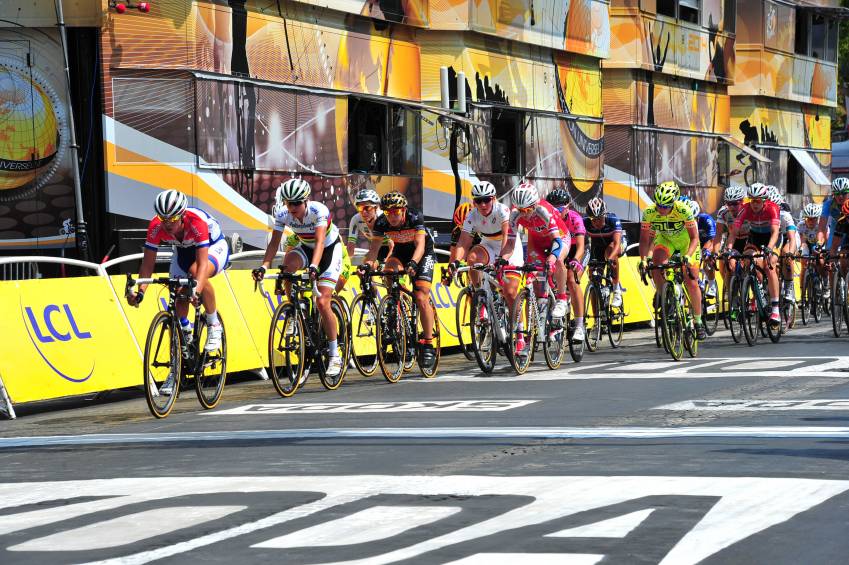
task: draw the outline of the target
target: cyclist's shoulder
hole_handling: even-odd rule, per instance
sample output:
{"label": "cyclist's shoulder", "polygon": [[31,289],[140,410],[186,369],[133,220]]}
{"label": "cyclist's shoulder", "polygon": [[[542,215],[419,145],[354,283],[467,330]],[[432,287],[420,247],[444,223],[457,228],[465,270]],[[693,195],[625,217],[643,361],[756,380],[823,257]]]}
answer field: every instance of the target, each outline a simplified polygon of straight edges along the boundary
{"label": "cyclist's shoulder", "polygon": [[642,219],[643,222],[648,222],[656,219],[659,215],[657,208],[655,204],[652,204],[646,208],[643,212]]}
{"label": "cyclist's shoulder", "polygon": [[673,206],[673,208],[670,213],[675,216],[675,219],[682,219],[688,221],[695,220],[696,218],[693,214],[691,209],[685,202],[681,201],[676,201]]}

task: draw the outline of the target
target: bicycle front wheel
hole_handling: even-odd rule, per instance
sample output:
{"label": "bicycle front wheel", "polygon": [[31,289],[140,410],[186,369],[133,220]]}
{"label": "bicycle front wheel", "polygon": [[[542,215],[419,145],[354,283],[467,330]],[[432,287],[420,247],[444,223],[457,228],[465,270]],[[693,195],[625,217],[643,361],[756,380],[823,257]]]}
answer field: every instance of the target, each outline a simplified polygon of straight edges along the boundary
{"label": "bicycle front wheel", "polygon": [[320,357],[319,378],[326,390],[335,390],[339,388],[344,380],[348,366],[347,362],[349,353],[348,344],[348,321],[344,305],[334,296],[330,304],[333,315],[332,320],[336,328],[337,342],[337,350],[332,352],[342,360],[340,372],[334,376],[330,376],[327,372],[331,356],[329,349],[329,345],[323,325],[323,320],[317,331],[322,333],[318,345],[318,356]]}
{"label": "bicycle front wheel", "polygon": [[495,314],[488,303],[486,291],[478,290],[474,295],[472,303],[472,311],[473,319],[471,323],[471,341],[475,357],[479,366],[484,373],[491,373],[494,368],[497,355],[497,339],[495,335]]}
{"label": "bicycle front wheel", "polygon": [[199,337],[198,347],[200,359],[195,376],[196,393],[201,406],[206,409],[211,409],[218,405],[221,399],[225,385],[226,377],[226,365],[227,349],[226,332],[223,321],[219,312],[219,322],[222,327],[221,344],[215,351],[205,351],[204,344],[206,343],[208,327],[204,316],[199,316],[200,331],[196,332]]}
{"label": "bicycle front wheel", "polygon": [[158,312],[154,317],[151,323],[146,340],[144,354],[144,369],[143,382],[147,403],[152,415],[158,418],[166,418],[172,410],[178,395],[182,369],[182,355],[179,330],[176,318],[167,312]]}
{"label": "bicycle front wheel", "polygon": [[741,294],[742,288],[742,282],[740,278],[736,276],[732,276],[730,280],[728,294],[729,307],[726,315],[728,319],[733,341],[740,344],[744,337],[744,330],[743,325],[744,319],[743,306],[744,302]]}
{"label": "bicycle front wheel", "polygon": [[717,297],[707,297],[703,291],[702,296],[702,311],[703,321],[707,335],[710,336],[714,334],[718,328],[719,314],[719,306]]}
{"label": "bicycle front wheel", "polygon": [[365,294],[359,294],[354,300],[351,306],[351,333],[352,357],[359,372],[364,376],[369,377],[374,375],[379,365],[377,351],[378,304],[373,297]]}
{"label": "bicycle front wheel", "polygon": [[378,311],[377,340],[377,349],[379,364],[384,377],[388,382],[395,383],[399,381],[404,371],[407,340],[406,331],[407,324],[405,312],[399,301],[389,294],[381,300]]}
{"label": "bicycle front wheel", "polygon": [[809,319],[812,319],[812,314],[810,309],[813,302],[812,297],[812,285],[810,281],[811,274],[807,273],[805,278],[801,280],[799,311],[800,311],[802,323],[804,326],[808,326]]}
{"label": "bicycle front wheel", "polygon": [[[435,356],[433,366],[429,368],[422,367],[421,360],[417,360],[420,369],[423,376],[427,378],[432,378],[436,376],[441,356],[441,340],[440,323],[437,309],[432,297],[433,296],[429,296],[429,303],[433,317],[432,336],[431,344],[434,349]],[[424,336],[424,324],[419,310],[417,324],[418,335]]]}
{"label": "bicycle front wheel", "polygon": [[624,302],[619,306],[614,306],[610,304],[608,306],[607,323],[608,335],[610,343],[613,348],[618,348],[621,344],[624,332],[625,317]]}
{"label": "bicycle front wheel", "polygon": [[846,282],[839,272],[835,272],[833,281],[830,306],[833,333],[835,337],[840,337],[843,329],[844,306],[846,301]]}
{"label": "bicycle front wheel", "polygon": [[455,326],[459,345],[465,357],[470,361],[475,359],[472,347],[471,327],[472,299],[472,294],[469,287],[465,286],[459,293],[457,298],[455,312]]}
{"label": "bicycle front wheel", "polygon": [[[568,312],[566,316],[556,324],[551,323],[555,320],[549,315],[544,326],[545,332],[543,343],[543,348],[544,358],[549,369],[557,369],[562,363],[566,347],[565,340],[568,339],[569,317]],[[549,299],[547,311],[550,313],[554,308],[555,301],[552,295]]]}
{"label": "bicycle front wheel", "polygon": [[536,335],[537,326],[534,306],[531,301],[535,299],[530,289],[525,287],[517,296],[512,308],[511,316],[512,342],[514,346],[514,353],[511,357],[512,366],[517,374],[525,374],[531,362]]}
{"label": "bicycle front wheel", "polygon": [[683,325],[683,321],[680,316],[681,311],[680,306],[680,300],[677,294],[675,285],[671,283],[666,282],[663,286],[661,297],[661,330],[664,346],[675,361],[680,360],[683,354],[683,334],[684,330]]}
{"label": "bicycle front wheel", "polygon": [[741,291],[741,308],[743,320],[743,328],[746,341],[749,346],[755,346],[759,337],[761,321],[761,315],[756,296],[757,292],[756,285],[758,284],[757,279],[753,276],[747,276],[743,281]]}
{"label": "bicycle front wheel", "polygon": [[585,301],[585,322],[586,342],[587,348],[590,352],[594,352],[598,349],[602,331],[603,323],[603,313],[599,290],[595,284],[591,283],[586,290]]}
{"label": "bicycle front wheel", "polygon": [[306,356],[306,343],[303,325],[293,304],[286,302],[279,305],[273,314],[269,334],[268,351],[272,382],[279,395],[283,397],[290,397],[295,393],[300,385],[305,368]]}

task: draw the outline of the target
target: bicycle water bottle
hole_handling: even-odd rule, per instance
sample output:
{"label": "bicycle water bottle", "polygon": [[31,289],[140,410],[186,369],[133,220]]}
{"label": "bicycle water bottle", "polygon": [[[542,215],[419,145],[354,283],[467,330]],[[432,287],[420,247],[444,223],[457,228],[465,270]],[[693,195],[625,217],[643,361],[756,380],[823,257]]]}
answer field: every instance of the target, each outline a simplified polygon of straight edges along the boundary
{"label": "bicycle water bottle", "polygon": [[601,289],[601,296],[603,301],[606,301],[610,294],[610,288],[607,286],[602,286]]}
{"label": "bicycle water bottle", "polygon": [[191,343],[193,339],[193,324],[189,319],[185,317],[180,317],[180,326],[183,333],[184,340],[187,345]]}

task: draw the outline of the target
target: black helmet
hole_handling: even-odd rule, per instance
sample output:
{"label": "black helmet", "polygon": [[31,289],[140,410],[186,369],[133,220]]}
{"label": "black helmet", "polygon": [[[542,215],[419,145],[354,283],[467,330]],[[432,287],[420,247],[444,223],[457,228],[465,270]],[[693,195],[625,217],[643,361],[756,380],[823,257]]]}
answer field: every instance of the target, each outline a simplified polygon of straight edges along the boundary
{"label": "black helmet", "polygon": [[568,191],[564,188],[557,188],[550,192],[544,199],[553,206],[559,207],[560,206],[565,206],[571,204],[572,199]]}

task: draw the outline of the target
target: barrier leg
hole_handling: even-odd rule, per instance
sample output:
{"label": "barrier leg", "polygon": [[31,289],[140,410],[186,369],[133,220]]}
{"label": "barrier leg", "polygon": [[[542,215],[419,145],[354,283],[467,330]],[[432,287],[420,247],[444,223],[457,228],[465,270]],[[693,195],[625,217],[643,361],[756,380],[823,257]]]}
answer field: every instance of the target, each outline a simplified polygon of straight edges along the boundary
{"label": "barrier leg", "polygon": [[269,377],[267,372],[265,368],[259,368],[251,371],[263,380],[269,380]]}
{"label": "barrier leg", "polygon": [[16,419],[16,415],[10,398],[6,390],[1,375],[0,378],[0,412],[4,413],[10,419]]}

